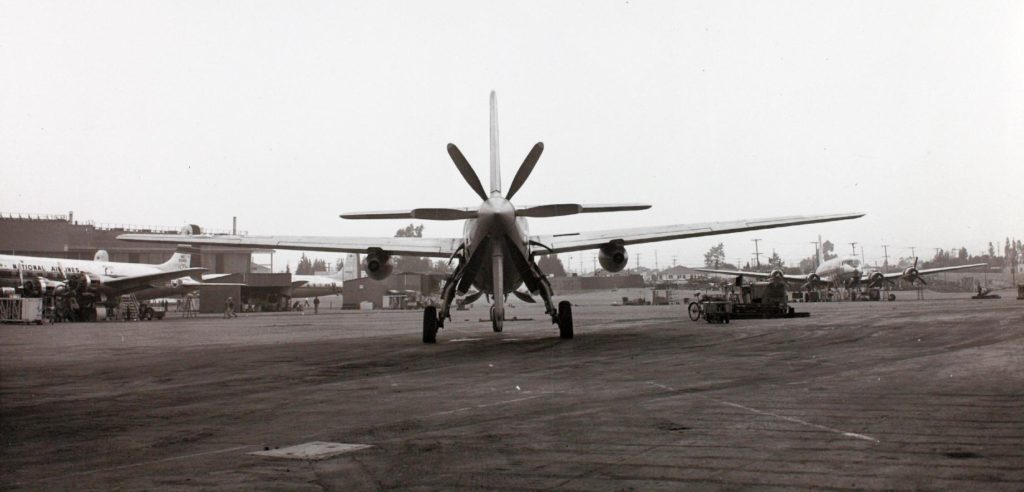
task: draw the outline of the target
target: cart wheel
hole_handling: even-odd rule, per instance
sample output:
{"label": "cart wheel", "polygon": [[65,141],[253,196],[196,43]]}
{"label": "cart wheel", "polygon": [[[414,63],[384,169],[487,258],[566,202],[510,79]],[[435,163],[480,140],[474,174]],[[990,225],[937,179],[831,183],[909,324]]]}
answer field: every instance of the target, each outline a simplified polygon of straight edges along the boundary
{"label": "cart wheel", "polygon": [[697,321],[701,318],[701,313],[700,304],[697,302],[691,302],[688,307],[688,315],[691,321]]}

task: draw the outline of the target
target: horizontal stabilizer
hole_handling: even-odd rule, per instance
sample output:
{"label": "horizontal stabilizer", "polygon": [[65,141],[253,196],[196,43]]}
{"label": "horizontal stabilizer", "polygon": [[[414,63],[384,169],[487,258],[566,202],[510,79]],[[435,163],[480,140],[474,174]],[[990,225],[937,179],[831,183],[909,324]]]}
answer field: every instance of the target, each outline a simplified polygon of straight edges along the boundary
{"label": "horizontal stabilizer", "polygon": [[393,211],[378,211],[345,213],[340,215],[341,218],[348,219],[409,219],[432,220],[462,220],[476,218],[477,214],[477,209],[473,208],[417,208],[417,209]]}
{"label": "horizontal stabilizer", "polygon": [[548,205],[526,206],[517,209],[516,215],[523,217],[551,217],[564,216],[585,213],[593,213],[646,210],[652,206],[645,204],[604,204],[594,205],[572,204],[550,204]]}

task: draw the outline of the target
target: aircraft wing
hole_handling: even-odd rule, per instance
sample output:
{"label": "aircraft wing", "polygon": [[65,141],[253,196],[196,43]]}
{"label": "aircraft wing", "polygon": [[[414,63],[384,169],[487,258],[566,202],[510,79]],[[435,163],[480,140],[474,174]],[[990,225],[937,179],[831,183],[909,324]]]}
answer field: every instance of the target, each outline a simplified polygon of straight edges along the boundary
{"label": "aircraft wing", "polygon": [[531,236],[532,241],[544,246],[536,250],[540,254],[546,248],[551,253],[563,253],[597,248],[612,242],[618,242],[624,245],[628,245],[757,230],[851,219],[862,217],[862,213],[807,216],[796,216],[734,221],[631,228],[588,232],[580,232],[549,235]]}
{"label": "aircraft wing", "polygon": [[[975,264],[952,266],[918,270],[917,275],[925,275],[949,271],[973,268],[989,266],[987,263],[975,263]],[[883,278],[887,280],[894,280],[903,277],[903,271],[898,272],[883,274]]]}
{"label": "aircraft wing", "polygon": [[198,276],[207,270],[204,268],[190,268],[184,269],[137,276],[123,277],[105,278],[103,282],[103,286],[118,291],[128,291],[133,289],[150,287],[155,283],[168,281],[184,277]]}
{"label": "aircraft wing", "polygon": [[[771,273],[736,271],[701,268],[695,268],[692,270],[708,273],[736,276],[740,276],[765,279],[771,278]],[[805,282],[809,279],[807,275],[800,275],[782,274],[783,280],[795,282]],[[821,279],[821,281],[827,281],[827,279]]]}
{"label": "aircraft wing", "polygon": [[972,268],[988,266],[988,263],[975,263],[977,264],[961,265],[957,266],[943,267],[927,269],[919,270],[918,274],[922,275],[956,270]]}
{"label": "aircraft wing", "polygon": [[462,243],[462,239],[452,238],[378,237],[285,236],[192,235],[129,234],[118,235],[120,240],[160,243],[189,244],[194,246],[211,245],[237,247],[353,253],[366,254],[372,248],[379,248],[393,255],[401,255],[446,258],[451,257]]}

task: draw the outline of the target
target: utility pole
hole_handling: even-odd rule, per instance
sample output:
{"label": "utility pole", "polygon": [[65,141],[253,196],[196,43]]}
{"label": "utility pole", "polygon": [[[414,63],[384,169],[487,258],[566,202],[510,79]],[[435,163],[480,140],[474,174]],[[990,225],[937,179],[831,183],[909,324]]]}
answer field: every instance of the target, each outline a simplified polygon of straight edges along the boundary
{"label": "utility pole", "polygon": [[908,248],[910,248],[912,252],[912,257],[917,258],[916,253],[916,248],[913,246],[912,246]]}
{"label": "utility pole", "polygon": [[856,247],[857,242],[852,242],[850,243],[853,251],[853,255],[856,256],[856,250],[855,245]]}
{"label": "utility pole", "polygon": [[815,251],[813,255],[812,256],[812,265],[814,265],[814,269],[817,269],[818,265],[818,255],[820,246],[819,241],[813,241],[809,243],[816,246],[815,247]]}
{"label": "utility pole", "polygon": [[673,255],[672,258],[672,264],[674,268],[677,264],[677,255]]}
{"label": "utility pole", "polygon": [[884,254],[883,273],[888,273],[888,260],[887,247],[890,245],[885,244],[883,245],[882,245],[884,252]]}
{"label": "utility pole", "polygon": [[760,268],[759,255],[758,244],[761,239],[759,238],[752,239],[752,240],[755,244],[755,257],[756,265],[759,269]]}
{"label": "utility pole", "polygon": [[593,256],[593,276],[597,277],[597,256],[595,253]]}

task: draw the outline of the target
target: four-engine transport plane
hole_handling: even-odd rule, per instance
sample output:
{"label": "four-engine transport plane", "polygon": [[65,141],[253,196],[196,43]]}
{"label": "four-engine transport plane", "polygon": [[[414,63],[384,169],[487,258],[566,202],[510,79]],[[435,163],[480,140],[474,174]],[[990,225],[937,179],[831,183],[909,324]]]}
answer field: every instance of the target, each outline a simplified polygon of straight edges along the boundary
{"label": "four-engine transport plane", "polygon": [[694,268],[694,270],[708,273],[786,281],[800,284],[803,289],[819,285],[832,285],[852,288],[863,282],[870,288],[881,287],[883,283],[893,283],[897,279],[902,279],[913,284],[919,282],[923,285],[927,284],[921,276],[942,272],[987,266],[985,263],[981,263],[919,270],[917,267],[918,259],[914,258],[914,265],[899,272],[884,273],[868,267],[862,268],[861,260],[852,256],[834,258],[826,261],[823,257],[822,251],[818,249],[818,266],[813,273],[800,275],[786,274],[779,270],[774,270],[768,273],[700,268]]}
{"label": "four-engine transport plane", "polygon": [[[513,179],[507,193],[503,194],[500,171],[496,97],[493,91],[490,96],[490,187],[486,189],[461,151],[452,143],[447,146],[448,153],[462,176],[483,203],[475,207],[457,208],[421,208],[399,211],[341,214],[345,219],[388,219],[465,220],[463,238],[386,238],[201,235],[186,239],[144,234],[123,234],[119,239],[152,242],[188,242],[192,244],[358,253],[366,255],[366,271],[371,278],[382,279],[391,273],[390,257],[397,255],[447,258],[458,261],[443,288],[439,307],[427,307],[424,312],[423,342],[435,343],[437,330],[448,320],[454,299],[475,287],[493,299],[490,315],[493,331],[502,331],[505,312],[505,300],[508,293],[530,303],[537,294],[543,300],[546,311],[564,339],[573,338],[572,306],[567,300],[554,305],[552,288],[533,258],[538,255],[597,249],[600,265],[611,273],[621,271],[627,264],[626,246],[652,242],[850,219],[861,217],[860,213],[786,217],[726,222],[687,224],[546,235],[529,235],[526,219],[587,213],[643,210],[651,206],[638,204],[587,205],[564,203],[514,207],[510,201],[531,174],[544,148],[543,143],[537,143],[528,154]],[[517,290],[522,283],[527,291]]]}
{"label": "four-engine transport plane", "polygon": [[37,296],[45,294],[74,295],[81,299],[83,306],[106,302],[110,299],[115,299],[124,294],[136,294],[141,298],[143,292],[152,291],[157,296],[171,289],[180,289],[185,282],[198,285],[191,277],[200,277],[205,268],[190,268],[191,252],[192,248],[180,246],[166,262],[159,264],[143,264],[106,261],[106,252],[98,252],[95,260],[82,260],[10,255],[0,255],[0,286],[7,288],[20,288],[26,296]]}

